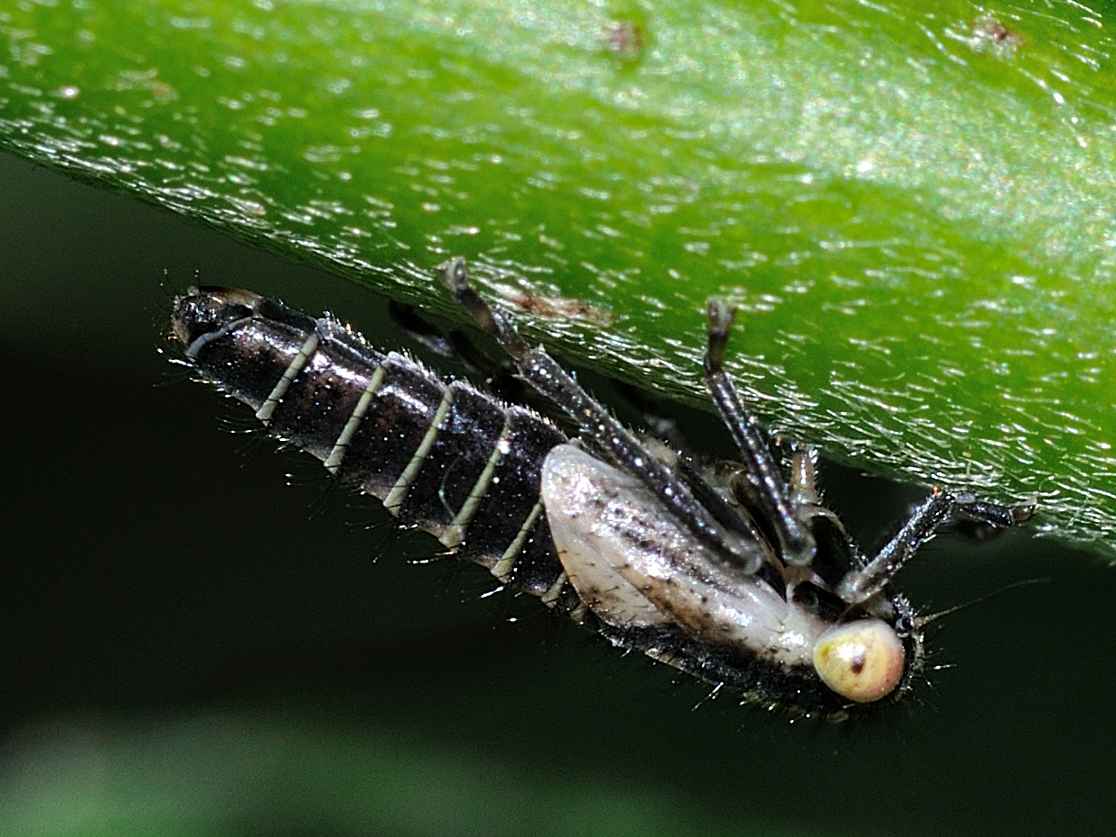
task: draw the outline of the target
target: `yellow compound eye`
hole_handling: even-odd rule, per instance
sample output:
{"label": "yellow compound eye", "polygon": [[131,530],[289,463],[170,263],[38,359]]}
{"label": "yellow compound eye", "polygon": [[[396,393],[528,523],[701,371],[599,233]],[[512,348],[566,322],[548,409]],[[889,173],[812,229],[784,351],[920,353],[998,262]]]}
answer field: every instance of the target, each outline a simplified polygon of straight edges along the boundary
{"label": "yellow compound eye", "polygon": [[905,652],[902,643],[891,626],[879,619],[864,619],[832,627],[819,637],[813,648],[813,664],[819,676],[828,687],[846,699],[859,703],[869,703],[887,696],[898,686],[904,673]]}

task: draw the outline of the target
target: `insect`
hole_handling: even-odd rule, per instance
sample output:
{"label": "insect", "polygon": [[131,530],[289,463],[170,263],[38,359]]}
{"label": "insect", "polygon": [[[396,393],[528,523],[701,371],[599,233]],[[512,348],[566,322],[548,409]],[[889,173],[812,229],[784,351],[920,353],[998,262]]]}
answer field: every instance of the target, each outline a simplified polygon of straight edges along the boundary
{"label": "insect", "polygon": [[922,667],[925,618],[890,584],[901,567],[949,520],[959,517],[993,531],[1020,524],[1033,514],[1034,506],[1002,506],[935,488],[876,554],[866,556],[820,499],[815,480],[816,452],[810,447],[774,441],[742,402],[723,364],[733,313],[721,300],[709,302],[704,378],[715,406],[738,447],[741,461],[725,476],[705,470],[688,456],[641,439],[621,424],[542,349],[528,346],[505,315],[489,306],[471,286],[462,258],[445,265],[443,281],[480,327],[497,339],[524,380],[578,428],[571,436],[533,411],[503,403],[461,380],[446,382],[404,354],[380,351],[333,317],[314,318],[249,291],[197,287],[176,299],[171,327],[196,373],[253,409],[270,433],[316,456],[334,477],[378,499],[397,518],[434,534],[452,556],[480,564],[505,585],[533,596],[622,649],[634,650],[737,694],[741,700],[812,717],[841,718],[901,700]]}

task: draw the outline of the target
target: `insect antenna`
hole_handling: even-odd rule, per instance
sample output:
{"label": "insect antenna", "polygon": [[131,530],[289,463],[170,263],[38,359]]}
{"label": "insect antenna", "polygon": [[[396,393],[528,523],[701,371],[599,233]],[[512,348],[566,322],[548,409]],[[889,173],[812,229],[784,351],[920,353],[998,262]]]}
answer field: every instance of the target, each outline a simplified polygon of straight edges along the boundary
{"label": "insect antenna", "polygon": [[1038,584],[1051,583],[1052,579],[1048,577],[1035,577],[1010,583],[979,597],[950,607],[942,610],[916,617],[914,621],[916,628],[922,629],[944,617],[966,609],[975,605],[983,603],[1007,591]]}

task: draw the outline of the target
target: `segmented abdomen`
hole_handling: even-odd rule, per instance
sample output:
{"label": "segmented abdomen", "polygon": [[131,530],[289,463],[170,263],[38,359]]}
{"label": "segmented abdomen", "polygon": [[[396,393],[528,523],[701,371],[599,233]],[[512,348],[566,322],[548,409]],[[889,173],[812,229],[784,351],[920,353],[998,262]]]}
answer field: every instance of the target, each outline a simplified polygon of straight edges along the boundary
{"label": "segmented abdomen", "polygon": [[207,378],[250,407],[273,434],[315,455],[332,474],[378,498],[401,522],[428,530],[459,556],[487,566],[500,580],[554,603],[567,585],[539,499],[540,470],[547,452],[566,439],[561,432],[526,409],[504,405],[460,380],[447,384],[407,355],[375,351],[363,338],[328,316],[316,319],[249,292],[219,289],[193,290],[175,302],[174,331],[187,347],[187,358]]}

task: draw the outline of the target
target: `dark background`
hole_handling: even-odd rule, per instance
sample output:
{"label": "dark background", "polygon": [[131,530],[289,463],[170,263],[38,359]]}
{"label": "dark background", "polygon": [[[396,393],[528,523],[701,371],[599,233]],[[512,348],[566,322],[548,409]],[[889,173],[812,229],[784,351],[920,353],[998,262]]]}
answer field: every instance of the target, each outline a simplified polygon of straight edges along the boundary
{"label": "dark background", "polygon": [[[168,214],[0,154],[0,355],[3,359],[2,633],[6,665],[0,780],[0,832],[7,834],[498,834],[659,833],[869,834],[1110,833],[1113,672],[1112,601],[1116,576],[1092,557],[1014,533],[981,548],[942,537],[905,573],[902,587],[924,607],[947,607],[1020,579],[1046,575],[1052,583],[1014,590],[951,617],[935,641],[933,684],[877,721],[835,726],[796,723],[722,700],[697,708],[702,689],[640,659],[618,657],[593,637],[551,619],[536,602],[495,594],[486,572],[450,562],[420,563],[435,547],[422,533],[397,533],[374,503],[331,491],[321,467],[247,432],[251,417],[195,383],[161,356],[171,295],[193,281],[249,287],[311,310],[333,309],[384,346],[418,348],[390,322],[385,299],[354,284],[245,246]],[[830,468],[826,482],[831,499],[870,544],[920,491]],[[682,412],[687,426],[720,434],[709,415]]]}

